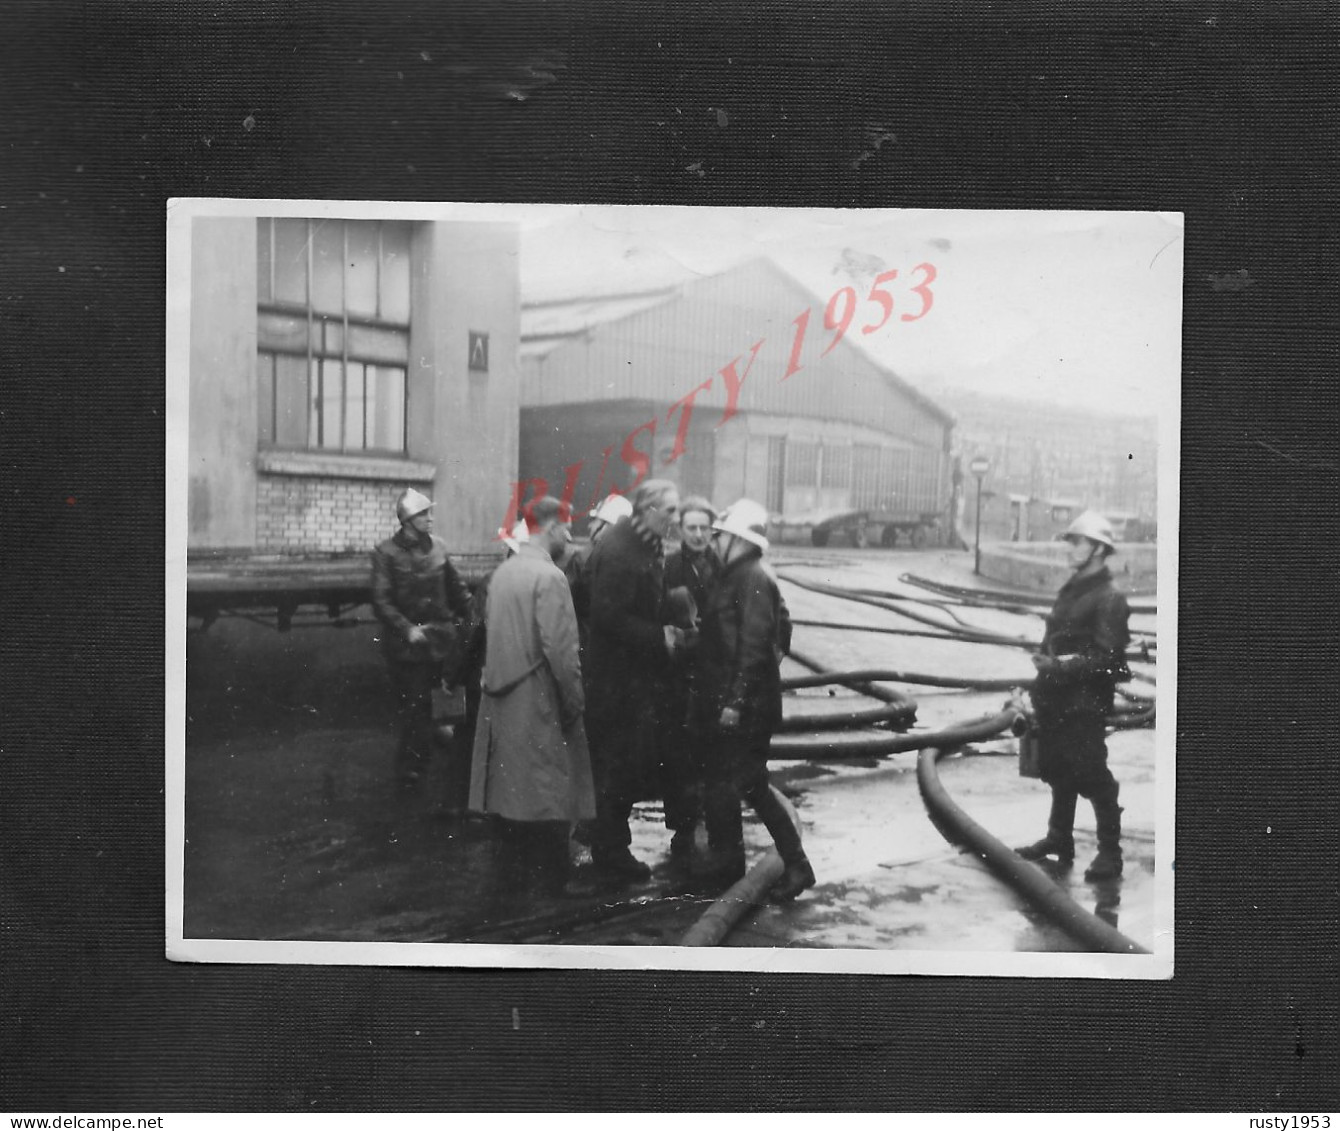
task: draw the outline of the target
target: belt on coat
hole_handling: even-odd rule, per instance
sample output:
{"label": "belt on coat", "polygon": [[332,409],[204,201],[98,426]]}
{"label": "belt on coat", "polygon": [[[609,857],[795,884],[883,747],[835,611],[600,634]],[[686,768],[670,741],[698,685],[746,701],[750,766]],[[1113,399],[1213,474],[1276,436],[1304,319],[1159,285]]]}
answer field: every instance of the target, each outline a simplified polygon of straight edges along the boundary
{"label": "belt on coat", "polygon": [[536,660],[531,666],[509,682],[497,688],[491,688],[486,685],[481,685],[482,693],[492,698],[499,698],[504,697],[513,691],[533,673],[539,669],[544,662],[542,658]]}

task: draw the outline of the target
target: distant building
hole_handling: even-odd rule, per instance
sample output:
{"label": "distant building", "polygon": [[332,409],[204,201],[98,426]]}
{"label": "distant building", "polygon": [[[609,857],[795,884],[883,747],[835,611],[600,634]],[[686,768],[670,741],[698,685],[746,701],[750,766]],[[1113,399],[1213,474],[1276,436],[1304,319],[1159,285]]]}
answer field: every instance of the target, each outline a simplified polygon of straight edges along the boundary
{"label": "distant building", "polygon": [[684,494],[700,493],[723,505],[743,496],[755,498],[775,514],[793,517],[854,507],[947,514],[952,416],[858,347],[861,325],[876,322],[880,308],[865,302],[839,343],[824,325],[824,303],[775,265],[758,259],[718,275],[660,289],[522,304],[520,478],[518,498],[545,488],[568,499],[579,520],[604,495],[650,475],[676,480]]}
{"label": "distant building", "polygon": [[187,547],[194,554],[287,555],[365,551],[394,530],[394,499],[412,485],[439,502],[440,530],[454,550],[483,551],[493,539],[517,468],[519,298],[517,228],[510,224],[287,218],[196,218],[191,229],[190,388]]}
{"label": "distant building", "polygon": [[1048,540],[1082,509],[1092,508],[1111,515],[1137,515],[1152,519],[1157,515],[1157,425],[1156,420],[1103,414],[1051,404],[963,391],[943,391],[939,395],[958,418],[955,446],[961,465],[966,498],[965,520],[970,526],[974,520],[975,482],[966,465],[973,457],[986,456],[991,469],[983,482],[983,538],[1019,540]]}

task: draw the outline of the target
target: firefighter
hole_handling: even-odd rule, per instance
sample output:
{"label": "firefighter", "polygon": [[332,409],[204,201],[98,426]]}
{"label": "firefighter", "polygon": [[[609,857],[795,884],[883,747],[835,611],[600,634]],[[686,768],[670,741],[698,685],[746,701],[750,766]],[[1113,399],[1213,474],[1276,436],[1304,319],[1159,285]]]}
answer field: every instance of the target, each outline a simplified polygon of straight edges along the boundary
{"label": "firefighter", "polygon": [[381,641],[397,699],[401,733],[396,762],[397,779],[403,787],[418,786],[430,763],[433,738],[432,690],[442,682],[445,666],[459,665],[465,645],[463,623],[469,614],[470,594],[447,553],[445,542],[433,533],[433,500],[411,487],[401,494],[395,506],[400,529],[376,547],[372,555],[372,606],[383,627]]}
{"label": "firefighter", "polygon": [[770,895],[775,902],[788,902],[815,883],[815,874],[802,846],[800,835],[778,793],[771,787],[767,765],[771,736],[782,716],[779,664],[785,649],[786,622],[778,586],[761,558],[768,548],[766,509],[747,498],[732,506],[712,524],[722,569],[703,614],[694,692],[694,726],[707,743],[704,808],[710,853],[704,873],[719,883],[733,882],[745,873],[741,800],[747,801],[768,828],[786,869]]}
{"label": "firefighter", "polygon": [[1074,861],[1073,822],[1078,795],[1091,800],[1097,824],[1098,853],[1084,875],[1089,881],[1118,878],[1123,868],[1118,784],[1107,765],[1106,718],[1113,708],[1115,685],[1131,677],[1126,662],[1129,611],[1125,597],[1114,587],[1107,560],[1117,550],[1111,525],[1100,513],[1085,511],[1070,525],[1063,539],[1070,544],[1069,563],[1074,572],[1058,594],[1039,650],[1032,658],[1037,674],[1031,695],[1036,719],[1041,778],[1051,787],[1052,797],[1047,836],[1016,851],[1025,859],[1039,860],[1052,855],[1064,866]]}

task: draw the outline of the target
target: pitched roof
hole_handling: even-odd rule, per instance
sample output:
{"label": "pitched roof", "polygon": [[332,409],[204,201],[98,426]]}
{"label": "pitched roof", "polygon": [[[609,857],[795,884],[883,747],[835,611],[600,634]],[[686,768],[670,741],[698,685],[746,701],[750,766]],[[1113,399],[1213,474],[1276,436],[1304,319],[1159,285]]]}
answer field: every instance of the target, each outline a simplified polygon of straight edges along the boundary
{"label": "pitched roof", "polygon": [[[602,328],[691,296],[695,289],[737,273],[765,271],[806,305],[823,308],[825,302],[768,257],[755,257],[714,276],[692,278],[683,282],[637,291],[614,292],[601,295],[580,295],[527,302],[523,300],[521,310],[520,357],[524,360],[543,358],[571,340],[594,337]],[[848,337],[841,345],[857,352],[863,360],[877,372],[890,389],[908,398],[944,423],[955,424],[956,417],[875,358]]]}

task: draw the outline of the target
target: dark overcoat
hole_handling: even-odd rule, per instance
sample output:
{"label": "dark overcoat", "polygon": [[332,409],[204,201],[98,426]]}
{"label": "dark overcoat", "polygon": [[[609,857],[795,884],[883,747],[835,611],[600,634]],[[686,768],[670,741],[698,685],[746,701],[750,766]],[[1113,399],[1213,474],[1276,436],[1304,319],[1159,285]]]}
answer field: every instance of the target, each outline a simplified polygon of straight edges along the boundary
{"label": "dark overcoat", "polygon": [[694,724],[710,732],[724,707],[733,707],[740,712],[740,730],[748,734],[771,734],[782,717],[780,666],[789,624],[777,584],[759,557],[748,557],[724,566],[703,613],[694,681]]}
{"label": "dark overcoat", "polygon": [[1105,567],[1089,576],[1072,578],[1063,586],[1049,615],[1040,651],[1050,662],[1039,669],[1031,694],[1038,725],[1040,768],[1043,780],[1075,779],[1082,784],[1106,778],[1105,718],[1113,708],[1116,683],[1131,678],[1125,655],[1129,642],[1129,608],[1125,597],[1113,584],[1110,571]]}
{"label": "dark overcoat", "polygon": [[[374,613],[383,626],[381,641],[389,661],[423,663],[458,660],[466,642],[458,624],[469,617],[470,593],[447,553],[446,542],[434,535],[420,536],[404,526],[398,533],[379,544],[372,553],[371,597]],[[426,639],[412,645],[407,638],[411,626],[424,628]]]}
{"label": "dark overcoat", "polygon": [[657,748],[661,706],[671,666],[664,635],[664,565],[659,548],[646,541],[633,523],[625,520],[609,528],[586,560],[582,578],[589,594],[589,625],[583,663],[587,695],[587,726],[593,748],[600,747],[599,758],[620,763],[628,770],[636,763],[649,788],[660,759]]}

